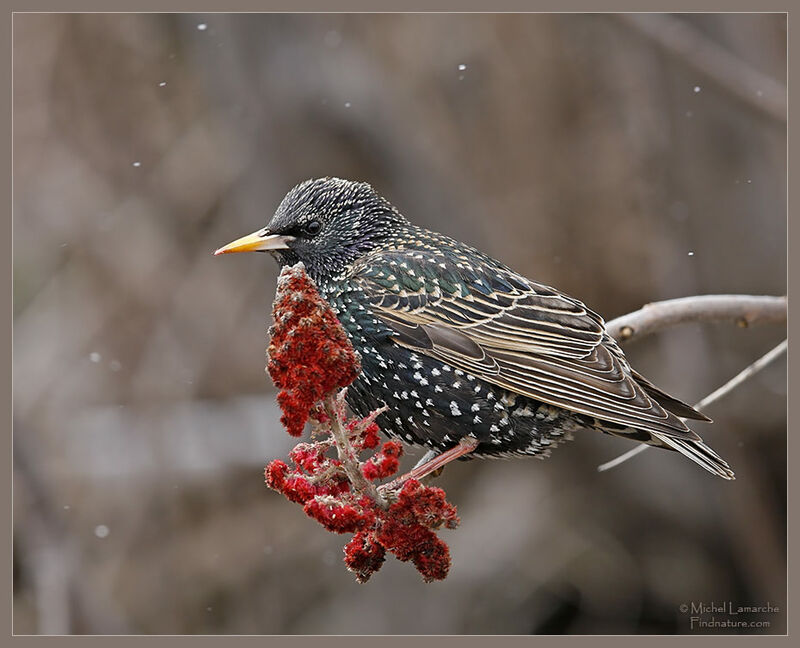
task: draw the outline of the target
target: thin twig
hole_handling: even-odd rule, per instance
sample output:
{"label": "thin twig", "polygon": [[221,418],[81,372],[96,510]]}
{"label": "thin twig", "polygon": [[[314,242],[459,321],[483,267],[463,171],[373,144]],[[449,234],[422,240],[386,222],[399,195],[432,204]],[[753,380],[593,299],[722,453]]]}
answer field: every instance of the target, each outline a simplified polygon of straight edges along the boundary
{"label": "thin twig", "polygon": [[756,374],[767,366],[788,349],[788,340],[785,340],[778,345],[766,354],[746,368],[725,384],[701,400],[694,408],[700,410],[717,401],[740,384]]}
{"label": "thin twig", "polygon": [[356,490],[369,496],[380,506],[385,509],[390,505],[385,497],[378,490],[374,484],[365,478],[360,469],[358,460],[346,429],[342,424],[342,416],[344,411],[343,392],[337,397],[327,396],[323,402],[325,411],[330,421],[330,430],[336,446],[339,458],[350,482]]}
{"label": "thin twig", "polygon": [[[788,349],[788,340],[785,340],[739,373],[716,390],[694,405],[695,409],[701,410],[714,403],[766,367],[783,354]],[[640,444],[634,448],[614,459],[599,466],[597,472],[602,472],[615,467],[646,450],[651,446],[644,444]]]}
{"label": "thin twig", "polygon": [[607,323],[606,328],[608,333],[620,342],[642,337],[669,326],[681,323],[696,322],[731,321],[742,327],[763,322],[777,323],[786,321],[787,298],[782,296],[720,295],[700,295],[656,302],[647,304],[638,310],[614,319]]}
{"label": "thin twig", "polygon": [[722,89],[751,108],[779,122],[786,123],[787,87],[777,80],[760,72],[724,48],[711,41],[701,32],[684,20],[661,14],[626,13],[615,15],[619,20],[645,36],[689,67],[699,72]]}

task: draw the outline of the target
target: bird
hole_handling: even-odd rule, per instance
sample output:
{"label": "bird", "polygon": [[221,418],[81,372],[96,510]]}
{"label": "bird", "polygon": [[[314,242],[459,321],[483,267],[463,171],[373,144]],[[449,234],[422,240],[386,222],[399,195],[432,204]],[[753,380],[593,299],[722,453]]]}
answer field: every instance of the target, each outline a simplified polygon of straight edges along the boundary
{"label": "bird", "polygon": [[475,447],[465,458],[545,457],[579,430],[589,429],[680,453],[714,475],[733,480],[732,468],[687,425],[684,420],[712,421],[690,405],[666,393],[632,368],[619,345],[607,332],[603,318],[574,297],[522,275],[470,245],[414,224],[368,183],[327,177],[303,181],[288,192],[265,227],[219,248],[214,254],[255,251],[271,253],[281,267],[301,263],[332,308],[361,360],[361,373],[347,390],[347,406],[359,417],[386,406],[376,421],[389,437],[427,448],[429,457],[452,449],[469,436]]}

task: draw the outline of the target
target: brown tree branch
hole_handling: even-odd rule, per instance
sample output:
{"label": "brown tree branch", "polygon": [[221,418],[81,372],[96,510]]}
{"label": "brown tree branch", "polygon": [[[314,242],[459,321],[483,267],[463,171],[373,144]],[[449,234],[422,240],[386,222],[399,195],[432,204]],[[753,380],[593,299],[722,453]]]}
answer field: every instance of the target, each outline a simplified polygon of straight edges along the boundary
{"label": "brown tree branch", "polygon": [[681,323],[731,321],[742,327],[764,322],[781,323],[786,321],[787,303],[787,296],[715,295],[701,295],[649,303],[638,310],[614,319],[607,323],[607,332],[621,343],[645,336],[667,327]]}
{"label": "brown tree branch", "polygon": [[[731,321],[742,327],[764,322],[785,323],[787,316],[787,296],[715,295],[703,295],[668,300],[647,304],[638,310],[614,319],[607,323],[608,334],[621,342],[645,336],[667,327],[681,323]],[[783,342],[699,402],[695,407],[701,409],[718,400],[768,365],[786,351],[789,342]],[[648,445],[641,444],[597,468],[601,472],[617,466],[647,449]]]}
{"label": "brown tree branch", "polygon": [[724,48],[710,40],[700,31],[684,20],[663,14],[633,13],[621,13],[614,17],[647,38],[690,68],[697,71],[719,87],[746,105],[779,122],[786,123],[787,87],[779,81],[762,73]]}

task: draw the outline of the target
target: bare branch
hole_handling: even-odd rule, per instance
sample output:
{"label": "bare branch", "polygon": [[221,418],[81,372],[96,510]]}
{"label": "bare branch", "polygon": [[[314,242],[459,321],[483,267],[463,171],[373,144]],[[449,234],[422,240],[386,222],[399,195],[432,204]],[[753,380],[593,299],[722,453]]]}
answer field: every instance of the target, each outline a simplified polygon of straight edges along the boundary
{"label": "bare branch", "polygon": [[[694,405],[695,409],[702,410],[717,401],[770,364],[784,353],[788,347],[788,340],[784,340],[773,349],[743,370],[719,388]],[[598,466],[598,472],[602,472],[615,467],[652,446],[640,444],[629,451],[608,462]]]}
{"label": "bare branch", "polygon": [[698,30],[683,20],[662,14],[642,13],[624,13],[615,16],[620,20],[655,43],[689,67],[700,72],[721,88],[748,106],[779,122],[786,122],[787,92],[784,84],[760,72],[708,38]]}
{"label": "bare branch", "polygon": [[714,295],[702,295],[675,299],[651,303],[634,312],[619,317],[607,323],[608,334],[621,342],[645,336],[672,325],[690,322],[702,322],[731,321],[742,327],[763,322],[780,323],[786,321],[787,301],[786,296]]}
{"label": "bare branch", "polygon": [[[638,310],[608,322],[607,329],[609,334],[621,342],[645,336],[672,325],[689,322],[732,321],[743,328],[759,322],[785,323],[787,315],[787,296],[707,295],[688,297],[651,303]],[[772,362],[786,350],[788,344],[786,340],[694,406],[700,410],[718,400]],[[641,444],[597,468],[601,472],[617,466],[647,449],[649,445]]]}
{"label": "bare branch", "polygon": [[[388,508],[389,503],[383,495],[374,484],[365,478],[360,469],[357,454],[352,444],[344,422],[345,403],[344,398],[346,390],[341,390],[337,396],[327,395],[323,401],[325,412],[330,420],[330,431],[340,460],[349,480],[358,491],[369,496],[383,509]],[[385,407],[373,413],[373,418],[386,409]]]}
{"label": "bare branch", "polygon": [[762,370],[783,354],[788,349],[788,340],[785,340],[759,359],[750,365],[725,384],[701,400],[694,408],[701,410],[720,399],[736,387]]}

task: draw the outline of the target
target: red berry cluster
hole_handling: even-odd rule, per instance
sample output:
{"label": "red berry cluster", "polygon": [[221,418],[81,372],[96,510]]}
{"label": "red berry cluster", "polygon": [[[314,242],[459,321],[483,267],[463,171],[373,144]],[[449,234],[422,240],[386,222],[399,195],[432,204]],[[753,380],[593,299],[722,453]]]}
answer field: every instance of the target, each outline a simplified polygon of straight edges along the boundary
{"label": "red berry cluster", "polygon": [[273,311],[274,323],[269,332],[270,342],[267,352],[268,359],[267,370],[275,385],[281,390],[277,397],[283,413],[281,421],[291,436],[301,436],[311,408],[326,395],[353,382],[360,372],[360,363],[333,311],[320,294],[300,264],[283,271],[280,276]]}
{"label": "red berry cluster", "polygon": [[372,508],[375,516],[372,524],[362,527],[345,547],[345,562],[350,570],[355,572],[357,580],[363,583],[381,566],[387,550],[403,561],[412,561],[426,582],[445,579],[450,566],[449,546],[432,531],[444,526],[453,530],[459,523],[455,507],[447,502],[443,489],[422,485],[418,480],[410,479],[404,483],[395,502],[387,510]]}
{"label": "red berry cluster", "polygon": [[[300,265],[282,271],[274,310],[275,324],[269,349],[269,373],[281,391],[279,402],[283,411],[283,422],[290,434],[299,436],[306,421],[311,417],[313,443],[300,443],[289,453],[293,467],[280,460],[273,461],[265,468],[265,480],[269,487],[282,493],[290,500],[302,504],[306,513],[332,532],[355,534],[344,549],[346,565],[363,584],[382,566],[387,550],[403,561],[412,561],[426,582],[445,578],[450,566],[449,548],[433,531],[442,527],[455,528],[459,522],[455,507],[448,502],[442,489],[423,485],[415,479],[406,480],[399,490],[381,491],[376,483],[398,472],[402,448],[398,441],[387,441],[377,450],[380,440],[375,412],[363,419],[347,420],[342,393],[337,397],[336,390],[352,382],[360,370],[357,358],[330,307],[322,300]],[[359,455],[366,451],[374,451],[365,461],[360,461]],[[335,448],[337,456],[328,456]]]}
{"label": "red berry cluster", "polygon": [[[413,479],[405,482],[399,492],[376,496],[378,491],[361,489],[349,479],[341,460],[326,456],[326,452],[332,447],[331,441],[327,439],[312,443],[300,443],[289,453],[295,467],[291,468],[284,462],[277,460],[268,465],[264,474],[269,487],[282,493],[290,500],[302,504],[305,512],[330,531],[338,533],[355,533],[354,537],[345,547],[345,564],[354,572],[359,582],[365,582],[383,564],[387,550],[403,561],[412,561],[427,582],[446,578],[450,563],[449,548],[432,530],[443,527],[455,528],[459,522],[455,507],[447,502],[443,489],[423,485]],[[402,448],[397,441],[388,441],[366,461],[357,463],[362,475],[370,483],[394,475],[398,469]],[[348,423],[351,448],[357,452],[377,446],[378,426],[369,419]],[[315,431],[317,435],[327,424],[320,424]]]}

